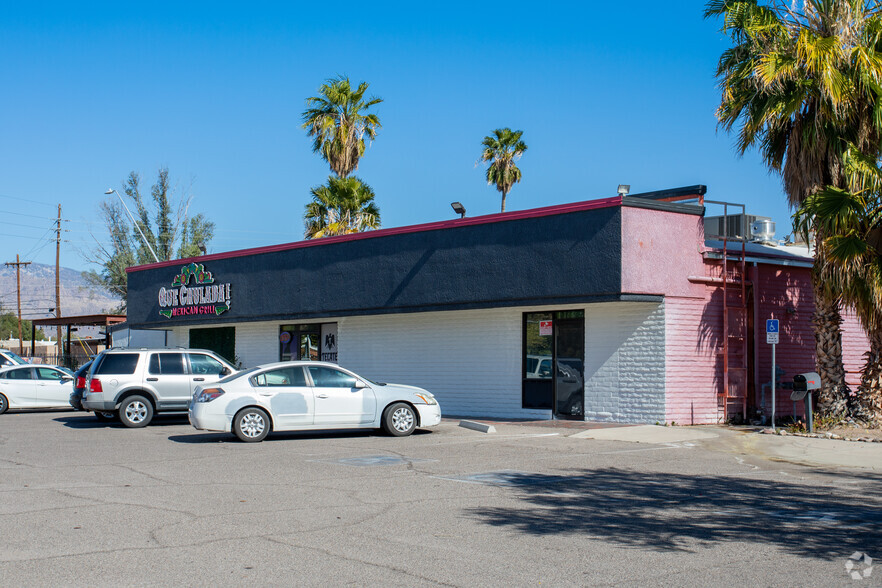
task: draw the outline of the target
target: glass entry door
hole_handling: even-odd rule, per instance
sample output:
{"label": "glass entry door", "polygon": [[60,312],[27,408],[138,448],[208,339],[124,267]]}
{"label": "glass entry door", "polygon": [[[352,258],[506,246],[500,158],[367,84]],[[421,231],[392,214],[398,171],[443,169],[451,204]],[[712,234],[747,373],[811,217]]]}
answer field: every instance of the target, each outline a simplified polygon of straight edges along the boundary
{"label": "glass entry door", "polygon": [[554,377],[555,405],[555,413],[562,417],[584,417],[584,346],[585,342],[584,317],[574,318],[558,318],[555,322],[555,363],[556,367]]}
{"label": "glass entry door", "polygon": [[523,394],[522,399],[522,408],[552,409],[556,416],[563,418],[580,418],[584,416],[584,347],[585,343],[584,310],[535,313],[525,313],[524,318]]}

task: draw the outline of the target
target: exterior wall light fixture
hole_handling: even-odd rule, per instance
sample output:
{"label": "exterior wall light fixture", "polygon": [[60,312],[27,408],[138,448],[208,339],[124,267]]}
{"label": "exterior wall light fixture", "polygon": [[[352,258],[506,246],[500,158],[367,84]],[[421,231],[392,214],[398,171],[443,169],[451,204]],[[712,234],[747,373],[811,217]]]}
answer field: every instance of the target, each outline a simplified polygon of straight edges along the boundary
{"label": "exterior wall light fixture", "polygon": [[459,202],[452,202],[451,205],[455,213],[460,214],[461,218],[464,218],[466,215],[466,210],[464,206]]}
{"label": "exterior wall light fixture", "polygon": [[630,192],[630,185],[620,184],[617,189],[617,194],[620,196],[625,196],[629,194]]}

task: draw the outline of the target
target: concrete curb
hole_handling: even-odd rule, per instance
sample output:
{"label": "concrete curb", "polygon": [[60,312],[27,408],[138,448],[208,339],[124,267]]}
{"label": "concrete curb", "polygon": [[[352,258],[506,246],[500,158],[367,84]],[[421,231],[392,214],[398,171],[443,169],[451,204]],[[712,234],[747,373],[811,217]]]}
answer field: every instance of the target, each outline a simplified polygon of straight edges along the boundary
{"label": "concrete curb", "polygon": [[822,439],[841,440],[852,442],[877,443],[882,443],[882,438],[864,437],[846,437],[835,434],[829,432],[817,433],[790,432],[783,428],[779,428],[774,432],[769,428],[759,431],[760,434],[770,435],[787,436]]}
{"label": "concrete curb", "polygon": [[459,426],[469,429],[485,433],[495,433],[496,431],[495,426],[477,422],[475,421],[463,420],[459,422]]}

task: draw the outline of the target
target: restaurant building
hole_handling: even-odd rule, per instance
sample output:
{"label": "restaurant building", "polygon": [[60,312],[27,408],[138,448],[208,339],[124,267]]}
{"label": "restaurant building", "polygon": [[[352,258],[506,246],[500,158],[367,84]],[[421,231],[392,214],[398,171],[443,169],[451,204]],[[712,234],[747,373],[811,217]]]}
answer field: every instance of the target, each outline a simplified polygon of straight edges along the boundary
{"label": "restaurant building", "polygon": [[[811,255],[806,247],[765,240],[732,240],[728,227],[719,238],[705,234],[704,185],[283,244],[128,268],[128,323],[131,328],[167,330],[169,345],[209,348],[246,367],[290,358],[333,361],[371,379],[416,385],[435,393],[446,415],[524,419],[560,418],[623,422],[699,424],[769,414],[772,366],[764,331],[766,318],[779,318],[778,389],[796,373],[813,370]],[[853,384],[856,380],[867,339],[853,317],[845,317],[845,361]],[[778,393],[778,416],[798,410],[785,390]],[[734,217],[744,225],[749,218],[735,215],[721,221],[727,228]]]}

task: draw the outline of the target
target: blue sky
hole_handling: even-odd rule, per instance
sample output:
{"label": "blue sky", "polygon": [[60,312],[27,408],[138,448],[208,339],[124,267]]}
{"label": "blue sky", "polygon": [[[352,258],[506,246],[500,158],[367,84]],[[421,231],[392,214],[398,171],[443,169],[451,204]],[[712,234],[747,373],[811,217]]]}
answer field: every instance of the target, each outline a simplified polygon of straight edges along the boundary
{"label": "blue sky", "polygon": [[210,253],[301,240],[309,189],[326,181],[329,171],[300,127],[304,102],[326,78],[341,74],[371,83],[371,92],[385,99],[377,110],[383,126],[356,173],[375,190],[384,228],[454,218],[449,202],[462,201],[470,216],[499,212],[499,193],[485,183],[479,160],[481,139],[499,126],[520,129],[529,148],[520,163],[524,177],[507,198],[509,211],[612,196],[621,182],[636,192],[706,183],[709,198],[747,204],[749,213],[774,217],[780,238],[789,232],[789,213],[778,176],[770,175],[753,152],[738,158],[732,137],[717,129],[714,112],[720,97],[713,74],[719,54],[727,45],[715,22],[702,19],[703,3],[548,3],[507,3],[505,11],[491,3],[250,3],[88,2],[83,4],[8,2],[0,10],[0,263],[16,258],[54,264],[54,248],[47,233],[59,202],[66,222],[61,265],[87,270],[84,253],[106,237],[95,213],[107,187],[119,188],[130,170],[139,171],[147,189],[164,165],[179,188],[193,192],[192,211],[203,212],[218,225]]}

